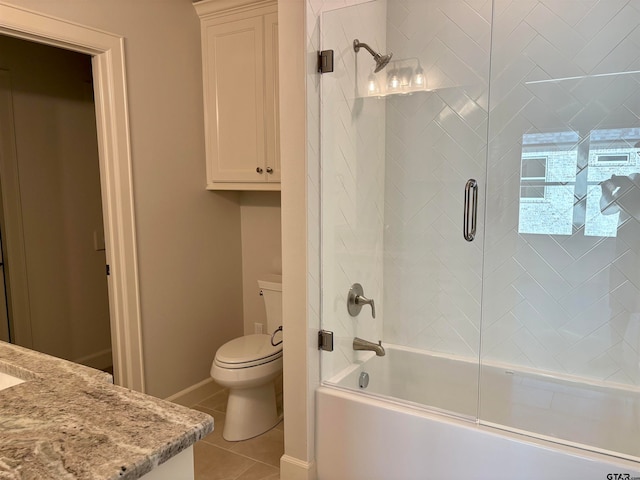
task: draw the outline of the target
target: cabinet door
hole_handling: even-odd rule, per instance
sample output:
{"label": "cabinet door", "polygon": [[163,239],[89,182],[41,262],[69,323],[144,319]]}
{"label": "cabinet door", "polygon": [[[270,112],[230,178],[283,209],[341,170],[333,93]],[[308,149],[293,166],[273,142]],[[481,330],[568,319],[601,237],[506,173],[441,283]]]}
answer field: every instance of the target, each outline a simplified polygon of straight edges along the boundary
{"label": "cabinet door", "polygon": [[264,16],[265,34],[265,77],[266,109],[265,122],[266,142],[267,148],[266,153],[267,181],[272,182],[280,182],[280,148],[279,125],[279,89],[278,73],[279,67],[278,56],[278,17],[277,13],[272,13]]}
{"label": "cabinet door", "polygon": [[261,16],[220,24],[204,25],[203,44],[204,91],[207,159],[207,183],[222,182],[264,182],[266,175],[265,168],[264,93],[263,20]]}

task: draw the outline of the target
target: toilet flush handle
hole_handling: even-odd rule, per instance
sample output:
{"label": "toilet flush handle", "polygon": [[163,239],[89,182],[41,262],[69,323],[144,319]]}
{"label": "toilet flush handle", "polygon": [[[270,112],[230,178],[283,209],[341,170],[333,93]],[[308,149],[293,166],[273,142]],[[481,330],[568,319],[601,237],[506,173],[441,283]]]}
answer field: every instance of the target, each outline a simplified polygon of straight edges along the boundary
{"label": "toilet flush handle", "polygon": [[282,325],[281,327],[280,325],[273,333],[271,337],[271,343],[274,347],[279,345],[283,343],[283,342],[282,338],[280,341],[276,342],[274,342],[274,339],[277,333],[282,331],[283,329]]}

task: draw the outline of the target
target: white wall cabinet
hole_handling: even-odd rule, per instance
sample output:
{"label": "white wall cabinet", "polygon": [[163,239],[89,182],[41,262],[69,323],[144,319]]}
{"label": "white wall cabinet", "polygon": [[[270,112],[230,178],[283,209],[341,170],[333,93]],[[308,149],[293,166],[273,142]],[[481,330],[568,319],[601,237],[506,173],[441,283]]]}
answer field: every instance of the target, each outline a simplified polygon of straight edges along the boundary
{"label": "white wall cabinet", "polygon": [[273,1],[248,3],[244,0],[207,0],[194,4],[201,21],[207,177],[207,188],[214,190],[280,190],[280,166],[279,141],[277,3]]}

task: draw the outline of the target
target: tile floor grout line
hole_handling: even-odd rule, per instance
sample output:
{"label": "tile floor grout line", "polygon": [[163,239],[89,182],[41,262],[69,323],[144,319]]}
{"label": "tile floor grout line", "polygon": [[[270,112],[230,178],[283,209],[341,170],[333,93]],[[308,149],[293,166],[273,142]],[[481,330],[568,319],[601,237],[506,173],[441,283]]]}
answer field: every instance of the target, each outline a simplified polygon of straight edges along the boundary
{"label": "tile floor grout line", "polygon": [[261,464],[280,470],[279,466],[275,466],[271,464],[265,462],[261,460],[256,459],[252,457],[250,457],[241,453],[238,453],[232,450],[228,450],[228,452],[230,452],[242,457],[246,458]]}
{"label": "tile floor grout line", "polygon": [[242,475],[252,468],[255,465],[249,465],[246,469],[241,472],[236,476],[232,479],[230,480],[236,480]]}
{"label": "tile floor grout line", "polygon": [[254,458],[242,453],[239,453],[231,449],[226,448],[222,446],[209,442],[205,439],[201,440],[209,445],[216,447],[229,453],[233,453],[233,454],[253,461],[257,463],[260,463],[266,466],[280,470],[280,466],[275,466],[271,464],[258,459]]}
{"label": "tile floor grout line", "polygon": [[201,440],[210,445],[213,445],[218,447],[224,450],[229,452],[233,452],[234,451],[230,448],[225,447],[207,440],[208,439],[204,438]]}
{"label": "tile floor grout line", "polygon": [[226,411],[217,410],[214,408],[209,407],[205,405],[200,404],[197,404],[188,408],[196,409],[196,407],[204,408],[210,411],[214,411],[213,412],[226,414]]}

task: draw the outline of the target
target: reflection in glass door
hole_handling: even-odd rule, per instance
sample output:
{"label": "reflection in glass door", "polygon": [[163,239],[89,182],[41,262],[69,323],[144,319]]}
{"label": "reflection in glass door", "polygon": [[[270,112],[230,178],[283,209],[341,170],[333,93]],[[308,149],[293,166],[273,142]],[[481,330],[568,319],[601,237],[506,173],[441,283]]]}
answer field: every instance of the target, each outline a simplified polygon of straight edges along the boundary
{"label": "reflection in glass door", "polygon": [[[628,457],[640,458],[640,59],[640,0],[543,0],[477,2],[450,0],[378,0],[323,12],[321,48],[334,50],[334,72],[321,75],[322,327],[334,333],[334,352],[322,352],[322,382],[405,403],[451,413],[489,425]],[[472,191],[464,193],[472,178],[478,186],[477,232],[471,243],[462,236]],[[347,308],[349,291],[357,282],[372,301],[352,317]],[[370,343],[369,351],[353,350],[355,337]],[[393,53],[381,70],[376,60]],[[371,48],[353,49],[355,39]],[[385,356],[376,347],[381,340]]]}
{"label": "reflection in glass door", "polygon": [[484,284],[481,395],[481,421],[635,457],[640,456],[640,170],[640,56],[638,52],[640,2],[589,1],[579,8],[576,3],[554,0],[542,2],[497,2],[494,15],[490,115]]}

